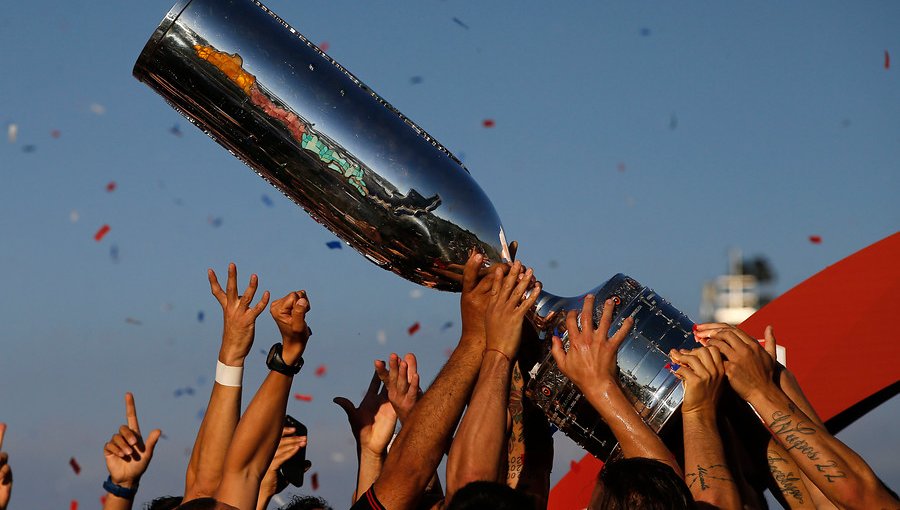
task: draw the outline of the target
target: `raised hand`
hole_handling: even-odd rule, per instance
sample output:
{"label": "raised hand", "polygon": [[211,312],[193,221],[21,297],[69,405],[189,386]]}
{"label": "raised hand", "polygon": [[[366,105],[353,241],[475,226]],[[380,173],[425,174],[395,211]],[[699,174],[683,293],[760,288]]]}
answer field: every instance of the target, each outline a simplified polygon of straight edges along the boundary
{"label": "raised hand", "polygon": [[678,351],[673,348],[670,352],[670,358],[680,366],[674,373],[684,384],[684,399],[682,405],[682,414],[687,415],[693,413],[710,413],[715,414],[717,403],[722,391],[722,382],[725,376],[725,370],[724,361],[721,353],[717,347],[711,345],[690,350],[685,349]]}
{"label": "raised hand", "polygon": [[267,306],[270,296],[268,291],[264,292],[260,301],[254,306],[250,306],[258,286],[258,278],[256,274],[252,274],[248,285],[242,295],[237,295],[237,273],[235,263],[229,263],[228,274],[225,291],[220,285],[213,269],[208,269],[208,275],[211,291],[213,295],[222,307],[224,323],[222,343],[218,359],[228,366],[243,366],[243,362],[253,344],[255,329],[255,322],[257,318]]}
{"label": "raised hand", "polygon": [[[498,351],[509,359],[516,356],[521,340],[521,332],[524,315],[529,311],[539,295],[541,282],[533,283],[533,272],[530,268],[524,271],[521,263],[517,261],[513,263],[504,277],[503,268],[497,267],[493,272],[493,278],[490,297],[485,313],[486,349]],[[525,298],[525,292],[533,285],[534,287],[529,296]]]}
{"label": "raised hand", "polygon": [[306,322],[305,317],[311,307],[305,290],[288,293],[285,297],[273,302],[270,307],[270,312],[277,325],[282,337],[283,347],[282,355],[285,362],[290,365],[294,364],[303,354],[311,331]]}
{"label": "raised hand", "polygon": [[[271,497],[286,489],[287,483],[283,478],[279,477],[278,472],[282,465],[295,455],[299,450],[307,446],[308,436],[298,436],[292,435],[297,431],[292,427],[283,427],[282,436],[273,458],[266,473],[261,481],[258,502],[268,502]],[[258,508],[265,508],[265,505],[260,506],[258,503]],[[310,465],[309,460],[306,465]]]}
{"label": "raised hand", "polygon": [[13,481],[12,472],[8,462],[8,454],[2,451],[2,447],[7,425],[4,423],[0,423],[0,510],[6,510],[10,499]]}
{"label": "raised hand", "polygon": [[[728,359],[724,363],[724,368],[730,384],[739,396],[745,400],[749,400],[754,392],[762,391],[774,385],[773,378],[776,361],[756,340],[740,329],[726,324],[715,324],[711,325],[698,325],[695,335],[698,339],[705,341],[706,345],[715,347]],[[776,346],[773,340],[771,350]]]}
{"label": "raised hand", "polygon": [[382,387],[378,372],[375,372],[366,393],[358,406],[354,406],[346,397],[334,397],[333,402],[339,405],[345,412],[353,434],[356,439],[360,453],[366,453],[380,456],[385,452],[393,434],[397,420],[397,415],[388,398],[388,392],[386,387]]}
{"label": "raised hand", "polygon": [[376,374],[386,389],[388,399],[401,423],[405,421],[422,392],[419,385],[420,379],[417,370],[417,361],[414,353],[407,353],[402,360],[397,354],[392,353],[387,364],[382,360],[374,360]]}
{"label": "raised hand", "polygon": [[[484,342],[485,332],[485,312],[490,299],[492,284],[495,277],[495,272],[491,270],[487,271],[483,269],[484,256],[473,250],[464,268],[463,276],[461,302],[462,336]],[[508,265],[504,264],[497,267],[508,269]]]}
{"label": "raised hand", "polygon": [[161,431],[156,429],[150,432],[145,443],[142,437],[135,407],[133,394],[129,392],[125,394],[126,412],[126,424],[121,426],[118,432],[104,445],[104,454],[107,467],[113,483],[128,488],[136,487],[141,477],[147,469],[152,458],[155,447],[161,435]]}
{"label": "raised hand", "polygon": [[569,350],[565,351],[560,338],[554,336],[552,340],[551,353],[562,373],[575,383],[583,392],[589,387],[600,387],[607,384],[616,384],[617,366],[616,362],[618,347],[627,336],[634,322],[631,317],[626,318],[616,333],[610,338],[607,334],[612,323],[614,304],[612,299],[606,300],[598,326],[595,330],[592,323],[595,295],[587,295],[584,299],[581,317],[581,330],[579,330],[576,310],[570,310],[566,317],[566,325],[569,337]]}

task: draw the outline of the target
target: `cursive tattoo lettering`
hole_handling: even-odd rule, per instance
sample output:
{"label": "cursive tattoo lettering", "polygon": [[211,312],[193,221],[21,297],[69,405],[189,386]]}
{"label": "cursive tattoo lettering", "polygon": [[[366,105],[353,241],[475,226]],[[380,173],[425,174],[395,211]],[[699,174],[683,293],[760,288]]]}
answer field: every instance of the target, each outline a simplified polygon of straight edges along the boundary
{"label": "cursive tattoo lettering", "polygon": [[711,470],[715,468],[721,468],[724,472],[725,475],[730,475],[727,465],[721,464],[716,464],[705,467],[698,464],[696,472],[686,473],[685,478],[692,478],[689,484],[689,488],[693,488],[698,481],[701,492],[709,488],[708,480],[718,480],[722,481],[733,482],[732,478],[727,478],[723,476],[715,476],[709,472]]}
{"label": "cursive tattoo lettering", "polygon": [[[819,460],[819,452],[801,436],[815,435],[816,431],[815,427],[805,421],[797,421],[792,418],[793,412],[787,413],[780,411],[775,411],[772,415],[772,420],[768,425],[771,431],[777,436],[781,437],[785,447],[788,451],[796,449],[810,460]],[[795,410],[792,405],[791,411]]]}
{"label": "cursive tattoo lettering", "polygon": [[846,475],[843,471],[839,470],[837,464],[833,459],[824,464],[816,464],[815,466],[818,471],[821,472],[826,479],[829,483],[833,483],[833,479],[838,478],[846,478]]}
{"label": "cursive tattoo lettering", "polygon": [[802,482],[800,478],[790,471],[786,473],[779,468],[778,463],[783,463],[787,464],[787,460],[779,456],[778,452],[771,450],[767,450],[767,456],[769,468],[774,480],[775,480],[783,494],[788,495],[795,499],[799,504],[803,504],[803,491],[801,490]]}

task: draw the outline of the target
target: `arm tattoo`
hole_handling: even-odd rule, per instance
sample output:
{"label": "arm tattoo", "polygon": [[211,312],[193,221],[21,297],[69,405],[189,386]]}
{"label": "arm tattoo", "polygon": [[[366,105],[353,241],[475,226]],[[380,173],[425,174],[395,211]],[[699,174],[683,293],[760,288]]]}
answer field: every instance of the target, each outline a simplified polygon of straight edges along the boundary
{"label": "arm tattoo", "polygon": [[767,452],[768,465],[771,473],[778,486],[783,494],[788,495],[798,501],[798,503],[803,504],[803,491],[801,490],[802,482],[800,478],[790,471],[786,473],[780,469],[777,463],[787,463],[787,460],[779,456],[777,452],[769,449]]}
{"label": "arm tattoo", "polygon": [[[838,478],[846,478],[846,475],[843,471],[839,470],[837,465],[833,459],[824,464],[816,464],[815,466],[818,471],[823,473],[823,475],[829,483],[833,483],[833,479]],[[833,471],[828,471],[833,469]]]}
{"label": "arm tattoo", "polygon": [[723,464],[714,464],[716,465],[705,466],[697,465],[696,472],[686,473],[685,478],[691,478],[689,485],[689,488],[693,488],[696,483],[699,482],[700,490],[703,491],[710,487],[707,481],[710,480],[718,480],[722,481],[733,482],[732,478],[727,478],[723,476],[714,476],[708,472],[714,468],[721,468],[724,472],[723,474],[730,475],[727,465]]}
{"label": "arm tattoo", "polygon": [[777,410],[772,415],[772,420],[768,425],[773,434],[780,439],[787,451],[796,450],[812,461],[824,460],[821,464],[815,463],[816,469],[821,473],[830,484],[837,478],[846,478],[846,474],[842,471],[834,460],[825,460],[820,458],[820,453],[801,436],[816,436],[816,428],[807,421],[792,419],[796,408],[791,404],[788,412]]}

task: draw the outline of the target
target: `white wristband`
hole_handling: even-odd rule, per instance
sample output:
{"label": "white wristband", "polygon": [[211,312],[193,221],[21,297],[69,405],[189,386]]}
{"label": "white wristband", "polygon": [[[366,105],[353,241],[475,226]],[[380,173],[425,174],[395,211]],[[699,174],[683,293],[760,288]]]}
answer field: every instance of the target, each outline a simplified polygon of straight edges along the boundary
{"label": "white wristband", "polygon": [[215,382],[221,385],[232,387],[241,387],[242,385],[243,367],[239,367],[229,366],[217,360],[216,373]]}

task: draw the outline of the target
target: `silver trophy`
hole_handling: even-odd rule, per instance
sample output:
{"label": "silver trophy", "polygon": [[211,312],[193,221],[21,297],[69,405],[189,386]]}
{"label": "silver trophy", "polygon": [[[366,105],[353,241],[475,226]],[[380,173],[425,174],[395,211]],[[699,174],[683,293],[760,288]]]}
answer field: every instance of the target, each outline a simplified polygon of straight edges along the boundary
{"label": "silver trophy", "polygon": [[[496,263],[510,260],[505,233],[492,203],[459,160],[441,144],[262,4],[253,0],[181,0],[169,11],[140,54],[132,73],[160,94],[169,104],[281,192],[374,263],[409,280],[431,288],[459,291],[461,269],[472,246],[482,251],[489,261]],[[635,319],[634,329],[619,349],[620,385],[653,430],[660,430],[683,400],[680,382],[666,369],[669,348],[695,347],[689,319],[648,288],[621,274],[589,292],[597,296],[596,322],[603,302],[612,296],[617,304],[613,331],[629,316]],[[562,376],[549,353],[549,335],[558,334],[568,346],[562,311],[581,308],[581,296],[564,299],[542,291],[530,317],[541,340],[542,359],[531,370],[526,393],[558,428],[599,458],[608,458],[616,443],[610,431],[572,383]]]}

